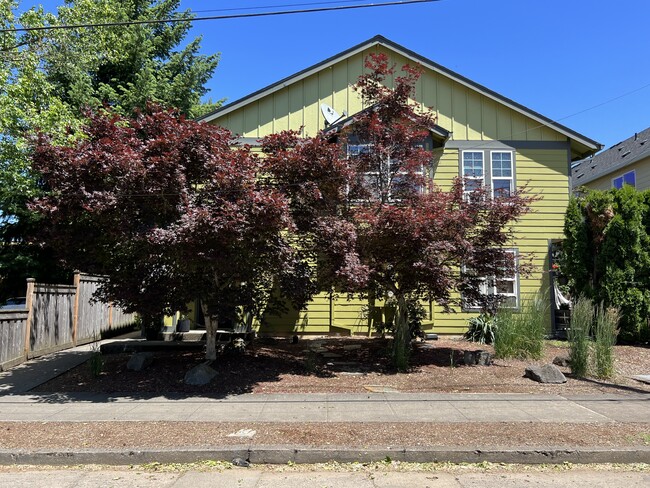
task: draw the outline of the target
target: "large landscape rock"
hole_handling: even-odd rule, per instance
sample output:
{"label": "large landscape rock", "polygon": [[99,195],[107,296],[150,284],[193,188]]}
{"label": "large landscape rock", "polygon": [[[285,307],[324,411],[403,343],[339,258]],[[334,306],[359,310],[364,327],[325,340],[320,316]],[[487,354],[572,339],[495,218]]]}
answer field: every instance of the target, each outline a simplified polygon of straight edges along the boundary
{"label": "large landscape rock", "polygon": [[131,371],[141,371],[152,363],[154,354],[151,352],[139,352],[133,354],[129,359],[127,363],[127,369]]}
{"label": "large landscape rock", "polygon": [[526,368],[524,376],[541,383],[554,384],[559,384],[566,383],[567,379],[557,366],[551,364],[547,364],[542,366],[532,365]]}
{"label": "large landscape rock", "polygon": [[208,384],[218,373],[206,363],[203,363],[189,370],[186,374],[184,378],[184,384],[199,386]]}

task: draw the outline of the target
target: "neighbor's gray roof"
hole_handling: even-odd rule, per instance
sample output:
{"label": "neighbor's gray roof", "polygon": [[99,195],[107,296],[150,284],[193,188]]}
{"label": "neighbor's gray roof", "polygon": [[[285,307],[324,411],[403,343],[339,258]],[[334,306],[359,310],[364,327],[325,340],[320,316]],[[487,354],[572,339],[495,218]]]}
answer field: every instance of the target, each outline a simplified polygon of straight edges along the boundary
{"label": "neighbor's gray roof", "polygon": [[572,183],[573,187],[578,187],[614,172],[646,157],[650,157],[650,127],[642,131],[623,141],[616,144],[592,157],[584,159],[576,163],[572,167]]}

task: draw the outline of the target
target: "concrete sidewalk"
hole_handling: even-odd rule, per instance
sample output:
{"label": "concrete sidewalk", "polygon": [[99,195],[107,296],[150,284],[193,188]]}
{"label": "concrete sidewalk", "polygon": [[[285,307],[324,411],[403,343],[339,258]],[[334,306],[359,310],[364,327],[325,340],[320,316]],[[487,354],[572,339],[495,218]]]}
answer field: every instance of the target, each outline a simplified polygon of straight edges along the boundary
{"label": "concrete sidewalk", "polygon": [[264,395],[248,394],[219,398],[139,395],[131,393],[119,394],[28,394],[0,396],[0,419],[7,421],[49,421],[64,422],[119,421],[138,421],[273,422],[365,422],[442,422],[446,423],[485,422],[600,423],[615,422],[650,422],[650,395],[593,395],[565,397],[559,395],[487,394],[374,393],[362,394],[275,394]]}
{"label": "concrete sidewalk", "polygon": [[[0,373],[0,420],[7,422],[87,422],[138,421],[271,423],[278,422],[315,423],[358,422],[363,424],[409,422],[416,426],[422,423],[588,423],[650,423],[650,394],[573,395],[392,393],[332,394],[248,394],[214,398],[202,396],[156,395],[132,393],[98,394],[69,393],[35,394],[27,391],[88,359],[93,347],[84,346],[27,362],[8,372]],[[363,451],[353,446],[346,450],[308,449],[288,445],[271,447],[234,446],[216,450],[105,451],[49,452],[0,451],[0,462],[58,463],[63,462],[105,462],[111,464],[157,461],[177,462],[201,459],[230,459],[239,456],[259,462],[307,462],[384,459],[422,460],[520,462],[650,462],[650,447],[604,449],[558,450],[522,449],[488,452],[470,448],[463,450],[441,448]]]}
{"label": "concrete sidewalk", "polygon": [[598,471],[576,470],[557,472],[548,471],[494,472],[392,472],[388,471],[370,472],[333,472],[329,471],[285,472],[235,469],[231,470],[202,472],[196,471],[178,472],[158,472],[130,470],[84,471],[57,470],[0,473],[0,485],[7,487],[30,487],[39,486],[62,487],[125,487],[158,488],[162,487],[177,488],[323,488],[403,488],[426,487],[449,488],[497,488],[525,486],[541,488],[565,487],[570,488],[644,488],[650,485],[650,474],[646,472],[622,471]]}

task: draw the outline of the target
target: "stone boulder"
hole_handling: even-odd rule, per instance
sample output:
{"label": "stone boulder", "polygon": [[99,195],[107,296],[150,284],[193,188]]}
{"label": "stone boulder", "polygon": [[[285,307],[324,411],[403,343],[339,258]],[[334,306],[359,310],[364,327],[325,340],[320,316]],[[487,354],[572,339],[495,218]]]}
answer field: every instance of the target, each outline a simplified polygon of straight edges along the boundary
{"label": "stone boulder", "polygon": [[538,382],[548,384],[559,384],[566,383],[567,379],[555,364],[547,364],[542,366],[532,365],[526,368],[524,376]]}
{"label": "stone boulder", "polygon": [[211,382],[218,373],[206,363],[203,363],[189,370],[186,374],[184,378],[184,383],[188,385],[192,385],[197,386],[205,385]]}
{"label": "stone boulder", "polygon": [[567,356],[556,356],[553,360],[553,364],[560,367],[569,367],[570,365],[570,358]]}
{"label": "stone boulder", "polygon": [[131,371],[141,371],[147,367],[152,364],[154,354],[151,352],[137,352],[132,355],[127,363],[127,369]]}
{"label": "stone boulder", "polygon": [[473,365],[488,366],[492,364],[492,359],[490,353],[486,351],[482,350],[476,351],[464,351],[463,362],[466,365]]}

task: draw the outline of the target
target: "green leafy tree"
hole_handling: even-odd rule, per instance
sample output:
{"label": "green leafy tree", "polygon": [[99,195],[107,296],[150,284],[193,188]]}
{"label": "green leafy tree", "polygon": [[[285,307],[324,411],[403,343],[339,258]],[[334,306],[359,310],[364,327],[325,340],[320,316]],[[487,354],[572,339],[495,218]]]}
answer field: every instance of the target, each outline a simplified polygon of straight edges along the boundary
{"label": "green leafy tree", "polygon": [[[200,37],[181,47],[190,27],[188,22],[165,24],[144,24],[123,26],[0,33],[0,297],[23,293],[25,277],[31,276],[44,281],[55,281],[65,277],[65,271],[56,265],[48,248],[31,244],[28,237],[40,226],[40,217],[27,209],[26,202],[38,194],[38,187],[29,163],[30,139],[36,132],[47,133],[52,144],[64,146],[73,144],[80,138],[84,109],[109,106],[115,111],[127,115],[151,101],[175,108],[187,116],[201,115],[221,102],[201,103],[201,98],[206,92],[205,85],[218,64],[218,56],[199,55]],[[42,8],[33,8],[16,17],[17,1],[2,2],[0,6],[0,26],[4,28],[73,24],[83,24],[178,17],[190,19],[190,12],[177,13],[180,0],[67,0],[56,15],[44,12]]]}

